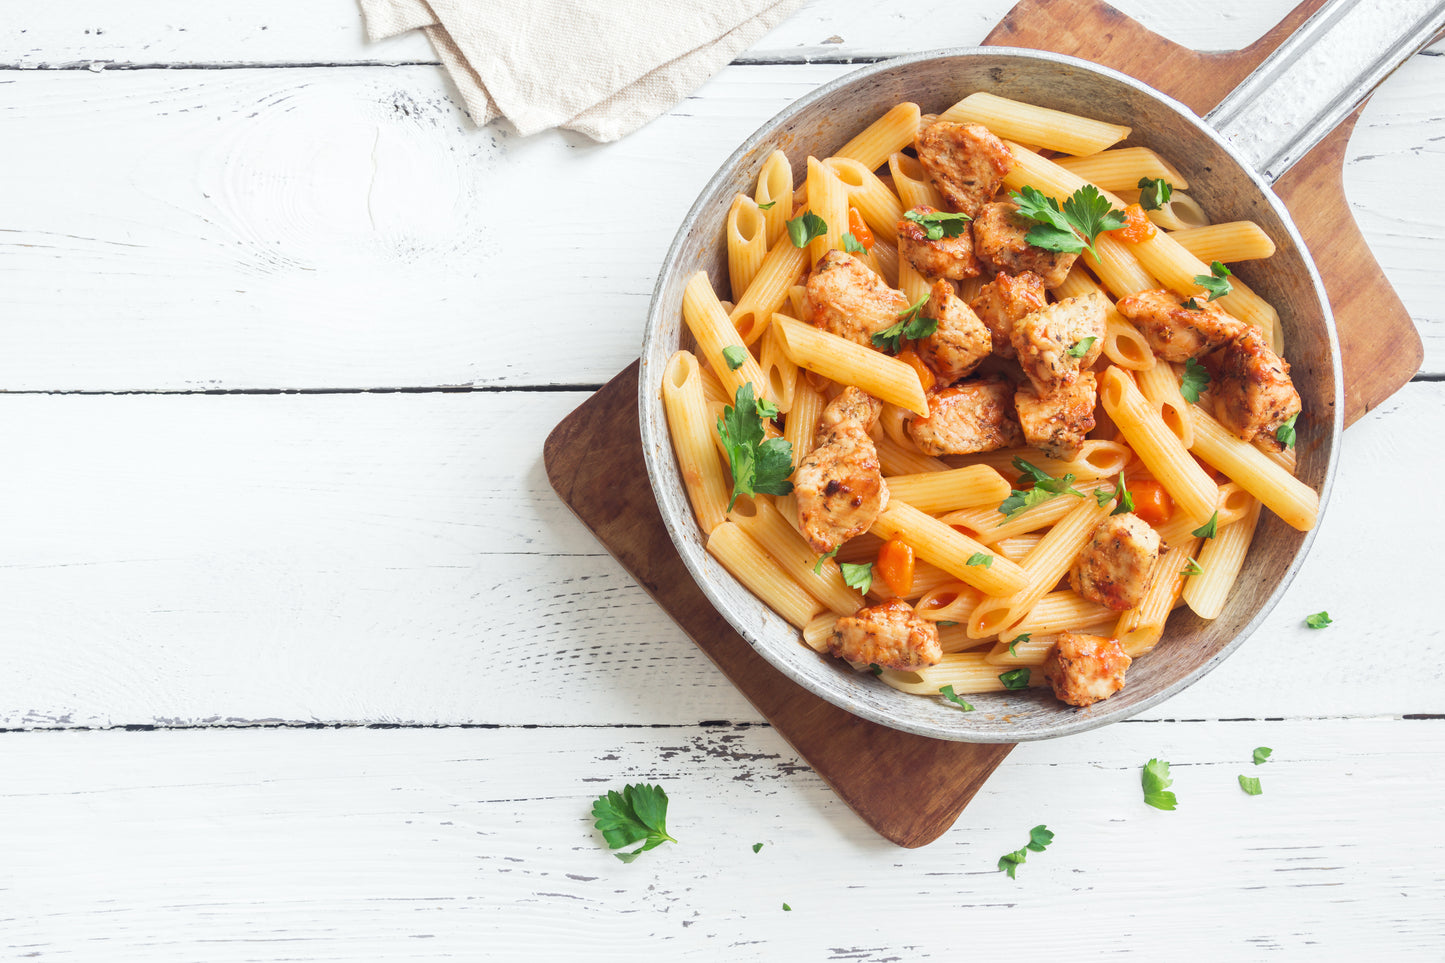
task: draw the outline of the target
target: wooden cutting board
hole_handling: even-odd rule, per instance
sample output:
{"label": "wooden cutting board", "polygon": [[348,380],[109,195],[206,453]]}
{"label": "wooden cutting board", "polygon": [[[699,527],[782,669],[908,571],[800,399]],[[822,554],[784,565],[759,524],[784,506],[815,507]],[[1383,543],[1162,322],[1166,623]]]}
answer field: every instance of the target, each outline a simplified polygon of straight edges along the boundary
{"label": "wooden cutting board", "polygon": [[[551,483],[562,499],[788,742],[869,826],[899,846],[914,847],[933,841],[950,826],[1013,746],[955,743],[919,737],[862,720],[797,686],[756,653],[711,606],[683,565],[667,533],[645,474],[636,403],[638,364],[634,363],[559,424],[545,443],[544,458]],[[1408,381],[1422,363],[1422,346],[1412,322],[1363,241],[1343,197],[1342,162],[1349,135],[1359,115],[1358,110],[1275,185],[1312,250],[1331,299],[1344,355],[1346,423],[1352,423]],[[1022,0],[983,43],[1043,49],[1078,56],[1131,74],[1204,114],[1325,1],[1307,0],[1253,46],[1230,53],[1199,53],[1169,42],[1098,0]]]}

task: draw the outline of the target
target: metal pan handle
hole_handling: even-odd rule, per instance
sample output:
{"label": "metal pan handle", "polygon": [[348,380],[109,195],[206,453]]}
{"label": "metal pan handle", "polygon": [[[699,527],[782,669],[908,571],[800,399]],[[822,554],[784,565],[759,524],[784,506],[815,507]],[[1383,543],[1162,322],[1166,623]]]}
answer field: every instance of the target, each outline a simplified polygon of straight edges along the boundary
{"label": "metal pan handle", "polygon": [[1390,73],[1445,29],[1445,0],[1330,0],[1289,37],[1205,118],[1271,184],[1350,114]]}

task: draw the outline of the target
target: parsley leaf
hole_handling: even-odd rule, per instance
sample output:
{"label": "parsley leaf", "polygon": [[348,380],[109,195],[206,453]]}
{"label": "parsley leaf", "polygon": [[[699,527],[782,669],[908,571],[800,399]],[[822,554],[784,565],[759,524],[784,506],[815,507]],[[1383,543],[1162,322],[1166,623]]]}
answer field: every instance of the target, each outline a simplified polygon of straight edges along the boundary
{"label": "parsley leaf", "polygon": [[999,870],[1007,872],[1009,878],[1016,879],[1016,871],[1017,865],[1026,861],[1027,849],[1020,849],[1010,853],[1006,854],[1000,858],[997,865]]}
{"label": "parsley leaf", "polygon": [[1194,276],[1193,281],[1205,289],[1209,295],[1208,300],[1212,301],[1228,295],[1233,288],[1227,278],[1232,275],[1232,271],[1220,261],[1214,261],[1211,266],[1211,275]]}
{"label": "parsley leaf", "polygon": [[1132,494],[1125,486],[1125,479],[1122,470],[1116,483],[1116,487],[1113,497],[1118,501],[1115,509],[1111,511],[1110,516],[1133,512],[1135,508],[1135,504]]}
{"label": "parsley leaf", "polygon": [[1203,525],[1191,532],[1194,537],[1209,539],[1216,537],[1217,532],[1218,512],[1217,509],[1208,521]]}
{"label": "parsley leaf", "polygon": [[1055,834],[1044,825],[1039,825],[1030,830],[1030,840],[1024,847],[1001,857],[998,862],[998,869],[1007,873],[1011,879],[1016,879],[1016,870],[1018,865],[1025,862],[1029,851],[1038,852],[1043,852],[1054,839]]}
{"label": "parsley leaf", "polygon": [[841,572],[844,580],[847,585],[865,594],[871,589],[873,576],[871,563],[845,563],[840,564]]}
{"label": "parsley leaf", "polygon": [[764,844],[759,842],[752,845],[752,851],[756,854],[762,849]]}
{"label": "parsley leaf", "polygon": [[1028,642],[1031,638],[1032,632],[1023,633],[1018,636],[1008,644],[1008,651],[1011,656],[1017,657],[1017,653],[1015,647],[1019,644]]}
{"label": "parsley leaf", "polygon": [[966,230],[971,217],[963,213],[933,212],[925,214],[914,210],[910,210],[904,213],[904,219],[924,227],[927,240],[938,240],[946,237],[953,238],[962,235]]}
{"label": "parsley leaf", "polygon": [[824,560],[836,557],[837,553],[841,547],[841,544],[829,552],[818,557],[813,568],[813,573],[817,575],[821,575],[821,568]]}
{"label": "parsley leaf", "polygon": [[810,210],[797,217],[786,222],[788,234],[795,248],[805,248],[810,241],[827,233],[828,227],[825,220]]}
{"label": "parsley leaf", "polygon": [[956,693],[952,684],[943,686],[940,690],[940,694],[948,701],[957,705],[964,711],[974,711],[974,706],[966,701]]}
{"label": "parsley leaf", "polygon": [[1031,671],[1029,667],[1021,667],[1000,674],[998,678],[1007,690],[1016,690],[1026,688],[1030,680]]}
{"label": "parsley leaf", "polygon": [[1143,767],[1141,779],[1145,803],[1161,810],[1172,811],[1176,809],[1177,802],[1175,794],[1166,790],[1173,784],[1169,771],[1169,762],[1153,758]]}
{"label": "parsley leaf", "polygon": [[1296,439],[1295,425],[1298,413],[1292,416],[1277,429],[1276,434],[1276,439],[1287,448],[1294,447]]}
{"label": "parsley leaf", "polygon": [[1070,472],[1058,480],[1020,457],[1015,457],[1012,462],[1022,475],[1035,483],[1031,490],[1011,490],[1010,495],[997,510],[1009,520],[1029,508],[1063,494],[1072,494],[1082,498],[1085,494],[1072,487],[1076,476]]}
{"label": "parsley leaf", "polygon": [[845,251],[849,253],[862,254],[866,255],[868,250],[851,232],[843,233],[841,240]]}
{"label": "parsley leaf", "polygon": [[1139,180],[1137,185],[1141,190],[1139,202],[1142,208],[1146,210],[1156,210],[1160,209],[1169,202],[1173,189],[1171,184],[1162,178],[1156,179],[1145,177]]}
{"label": "parsley leaf", "polygon": [[875,676],[881,675],[882,669],[877,663],[869,663],[869,672]]}
{"label": "parsley leaf", "polygon": [[777,201],[775,200],[764,203],[758,205],[759,210],[764,211],[770,210],[776,205]]}
{"label": "parsley leaf", "polygon": [[991,569],[993,556],[982,552],[978,552],[971,555],[969,559],[965,562],[967,566],[980,566]]}
{"label": "parsley leaf", "polygon": [[1317,613],[1310,615],[1305,619],[1305,624],[1312,629],[1321,629],[1333,623],[1332,620],[1326,611],[1322,611]]}
{"label": "parsley leaf", "polygon": [[1125,224],[1125,215],[1112,207],[1110,202],[1091,184],[1085,184],[1059,206],[1054,200],[1028,185],[1008,196],[1018,204],[1020,215],[1040,223],[1028,232],[1025,239],[1033,246],[1052,251],[1075,253],[1086,249],[1097,258],[1094,243],[1099,233],[1122,228]]}
{"label": "parsley leaf", "polygon": [[1253,750],[1253,764],[1260,765],[1266,762],[1272,754],[1272,749],[1268,747],[1258,747]]}
{"label": "parsley leaf", "polygon": [[1186,401],[1197,404],[1201,392],[1207,388],[1211,381],[1211,374],[1197,359],[1189,358],[1186,363],[1181,379],[1180,392]]}
{"label": "parsley leaf", "polygon": [[666,794],[661,787],[644,784],[625,785],[623,792],[610,791],[593,802],[592,810],[596,828],[600,830],[609,847],[615,850],[639,842],[645,842],[640,848],[629,853],[616,853],[617,858],[629,864],[643,852],[654,848],[666,841],[678,842],[666,832],[665,821],[668,803]]}
{"label": "parsley leaf", "polygon": [[1240,774],[1238,777],[1240,788],[1246,793],[1253,796],[1262,794],[1262,790],[1260,780],[1256,777]]}
{"label": "parsley leaf", "polygon": [[898,322],[872,335],[870,340],[874,346],[891,354],[897,354],[901,348],[901,343],[904,339],[915,340],[928,337],[936,331],[938,324],[937,320],[920,315],[921,309],[929,302],[930,294],[925,294],[918,301],[900,313]]}
{"label": "parsley leaf", "polygon": [[1069,356],[1077,359],[1082,358],[1086,355],[1098,339],[1097,337],[1091,336],[1082,339],[1072,345],[1066,352]]}
{"label": "parsley leaf", "polygon": [[1204,574],[1204,569],[1193,559],[1189,559],[1186,564],[1185,573],[1186,576],[1195,576]]}
{"label": "parsley leaf", "polygon": [[1027,849],[1037,852],[1043,852],[1054,839],[1055,834],[1047,829],[1046,825],[1039,825],[1030,830],[1030,841],[1027,845]]}
{"label": "parsley leaf", "polygon": [[744,364],[747,354],[745,349],[736,345],[730,345],[723,348],[722,353],[725,362],[729,370],[737,370]]}
{"label": "parsley leaf", "polygon": [[767,413],[777,414],[777,407],[769,402],[755,400],[752,382],[746,382],[737,389],[734,406],[725,406],[716,427],[726,449],[734,484],[729,511],[740,494],[753,495],[759,493],[786,495],[792,491],[793,485],[787,478],[793,471],[791,443],[782,438],[765,439],[763,417]]}
{"label": "parsley leaf", "polygon": [[1191,297],[1182,303],[1182,307],[1189,310],[1199,311],[1204,309],[1202,307],[1195,298]]}
{"label": "parsley leaf", "polygon": [[792,910],[791,906],[785,902],[786,903],[782,903],[782,907],[783,911],[789,912],[793,911]]}

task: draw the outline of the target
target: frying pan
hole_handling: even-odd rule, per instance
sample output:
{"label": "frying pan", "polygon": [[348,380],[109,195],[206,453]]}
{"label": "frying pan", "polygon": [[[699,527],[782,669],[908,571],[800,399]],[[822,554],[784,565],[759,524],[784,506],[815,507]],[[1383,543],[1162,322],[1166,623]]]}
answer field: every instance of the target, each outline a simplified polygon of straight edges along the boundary
{"label": "frying pan", "polygon": [[828,157],[879,115],[900,102],[915,101],[925,113],[938,113],[977,90],[1132,127],[1127,144],[1152,147],[1179,167],[1190,183],[1189,192],[1216,221],[1253,220],[1277,243],[1273,258],[1237,265],[1237,274],[1280,312],[1286,358],[1304,406],[1298,426],[1297,475],[1328,503],[1342,427],[1342,372],[1334,323],[1320,278],[1289,213],[1268,186],[1353,108],[1390,71],[1445,26],[1445,0],[1337,0],[1321,9],[1210,115],[1211,125],[1171,98],[1121,73],[1059,54],[1003,47],[940,50],[898,58],[861,69],[817,89],[764,124],[723,163],[686,216],[665,258],[652,300],[642,349],[639,406],[643,446],[649,477],[667,528],[685,564],[709,600],[749,644],[795,682],[865,719],[925,736],[960,741],[1010,743],[1072,734],[1132,716],[1179,692],[1214,668],[1256,630],[1290,583],[1314,539],[1314,532],[1298,532],[1265,511],[1231,598],[1220,616],[1210,622],[1181,607],[1171,617],[1162,643],[1131,666],[1124,690],[1084,710],[1064,705],[1043,689],[969,696],[976,711],[963,712],[942,700],[901,693],[803,645],[797,630],[763,604],[707,553],[673,454],[660,397],[663,370],[670,355],[691,342],[681,319],[682,290],[693,273],[706,270],[717,290],[725,290],[728,273],[722,224],[735,193],[751,194],[761,162],[779,148],[801,172],[808,156]]}

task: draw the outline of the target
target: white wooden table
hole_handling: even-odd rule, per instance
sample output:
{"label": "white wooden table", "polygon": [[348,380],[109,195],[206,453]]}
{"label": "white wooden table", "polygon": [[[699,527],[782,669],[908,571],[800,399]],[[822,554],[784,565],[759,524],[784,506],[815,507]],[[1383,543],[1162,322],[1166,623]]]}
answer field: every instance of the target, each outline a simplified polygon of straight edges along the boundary
{"label": "white wooden table", "polygon": [[[902,851],[871,835],[555,500],[540,466],[541,440],[560,418],[635,357],[657,264],[688,204],[731,147],[782,106],[861,59],[981,40],[1010,0],[900,4],[839,0],[811,5],[665,117],[617,145],[470,127],[420,37],[367,46],[351,0],[25,4],[11,1],[0,36],[0,451],[0,649],[0,958],[172,961],[631,958],[899,960],[1135,952],[1168,958],[1441,958],[1445,951],[1445,845],[1439,832],[1445,761],[1438,579],[1440,523],[1415,507],[1445,473],[1445,214],[1445,48],[1414,57],[1374,97],[1352,141],[1345,182],[1356,216],[1426,339],[1422,375],[1347,434],[1336,491],[1312,555],[1267,626],[1217,673],[1140,719],[1074,738],[1018,747],[949,834],[924,850]],[[1182,43],[1214,49],[1246,45],[1287,11],[1293,0],[1119,0],[1123,10]],[[592,797],[644,778],[669,789],[674,845],[622,866],[589,826]],[[1166,814],[1141,805],[1138,768],[1154,755],[1173,761],[1180,810]],[[1041,822],[1058,838],[1009,880],[994,865]],[[1311,633],[1300,620],[1323,608],[1336,625]],[[1260,775],[1265,795],[1244,796],[1237,774]],[[1256,770],[1249,753],[1264,744],[1276,754]]]}

